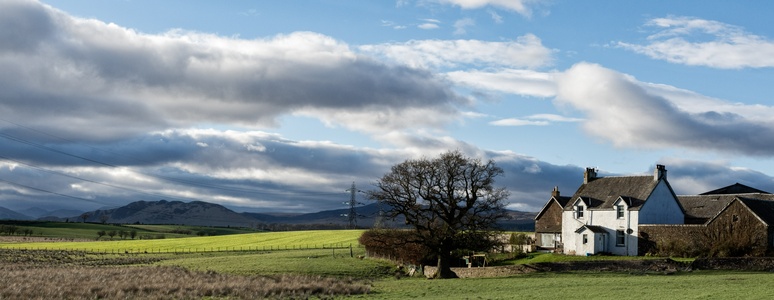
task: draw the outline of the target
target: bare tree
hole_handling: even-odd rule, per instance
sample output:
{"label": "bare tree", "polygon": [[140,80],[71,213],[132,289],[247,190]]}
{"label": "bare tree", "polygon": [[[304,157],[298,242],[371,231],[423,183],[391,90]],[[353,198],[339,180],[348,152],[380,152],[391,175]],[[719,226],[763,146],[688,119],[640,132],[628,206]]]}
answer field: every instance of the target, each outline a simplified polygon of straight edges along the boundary
{"label": "bare tree", "polygon": [[90,216],[90,214],[88,213],[84,213],[80,215],[81,220],[82,218],[83,223],[87,222],[86,221]]}
{"label": "bare tree", "polygon": [[118,233],[114,230],[111,230],[107,232],[107,234],[111,239],[112,241],[113,237]]}
{"label": "bare tree", "polygon": [[97,238],[98,240],[106,234],[107,233],[103,230],[97,232],[98,238]]}
{"label": "bare tree", "polygon": [[376,183],[377,189],[368,192],[369,198],[380,202],[388,208],[387,216],[392,218],[403,216],[407,223],[414,227],[413,239],[427,247],[438,257],[436,278],[456,278],[456,274],[450,269],[454,250],[490,250],[496,241],[494,229],[498,220],[506,216],[503,201],[510,195],[506,189],[494,187],[495,177],[503,174],[503,170],[492,161],[483,162],[479,159],[467,157],[459,151],[449,151],[433,159],[408,160],[395,166]]}
{"label": "bare tree", "polygon": [[135,239],[136,235],[137,237],[137,232],[136,230],[132,230],[129,233],[129,237],[130,235],[131,239]]}
{"label": "bare tree", "polygon": [[101,224],[106,224],[107,222],[110,218],[110,216],[106,214],[102,213],[104,214],[100,215],[100,220]]}

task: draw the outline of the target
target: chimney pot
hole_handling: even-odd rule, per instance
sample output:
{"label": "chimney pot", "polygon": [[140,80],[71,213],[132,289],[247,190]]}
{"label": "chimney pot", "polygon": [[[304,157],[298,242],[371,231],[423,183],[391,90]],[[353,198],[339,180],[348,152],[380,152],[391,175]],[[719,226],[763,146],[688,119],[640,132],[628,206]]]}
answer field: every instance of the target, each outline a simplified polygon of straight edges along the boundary
{"label": "chimney pot", "polygon": [[595,168],[586,168],[586,170],[584,173],[584,184],[586,184],[597,178],[597,173]]}
{"label": "chimney pot", "polygon": [[658,181],[659,180],[663,179],[665,180],[667,175],[667,171],[665,166],[660,164],[657,164],[655,169],[654,172],[654,180]]}

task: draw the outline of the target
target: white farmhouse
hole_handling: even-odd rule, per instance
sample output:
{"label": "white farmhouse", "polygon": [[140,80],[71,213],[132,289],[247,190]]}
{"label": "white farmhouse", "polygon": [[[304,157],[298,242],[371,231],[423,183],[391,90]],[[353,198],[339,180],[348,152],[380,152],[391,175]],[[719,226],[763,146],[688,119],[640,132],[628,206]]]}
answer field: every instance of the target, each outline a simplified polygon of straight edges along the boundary
{"label": "white farmhouse", "polygon": [[634,256],[638,255],[638,225],[651,224],[684,224],[685,212],[667,180],[666,167],[657,164],[653,176],[632,176],[598,177],[595,169],[587,168],[584,174],[584,182],[566,204],[562,213],[562,241],[565,253],[572,255],[587,255],[603,253]]}

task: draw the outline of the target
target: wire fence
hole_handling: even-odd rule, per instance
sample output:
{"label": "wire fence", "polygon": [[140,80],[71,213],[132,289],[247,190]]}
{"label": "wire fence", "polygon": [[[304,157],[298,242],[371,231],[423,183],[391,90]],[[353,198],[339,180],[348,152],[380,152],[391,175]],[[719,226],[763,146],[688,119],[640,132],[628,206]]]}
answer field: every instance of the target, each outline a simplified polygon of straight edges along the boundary
{"label": "wire fence", "polygon": [[245,246],[217,247],[186,247],[164,248],[145,248],[141,247],[125,248],[98,249],[90,248],[66,247],[61,248],[51,247],[12,247],[14,246],[2,247],[5,249],[9,249],[27,251],[65,251],[82,252],[90,254],[172,254],[195,253],[222,252],[254,252],[277,251],[306,250],[330,250],[362,248],[360,244],[354,245],[350,243],[334,243],[330,244],[283,245]]}

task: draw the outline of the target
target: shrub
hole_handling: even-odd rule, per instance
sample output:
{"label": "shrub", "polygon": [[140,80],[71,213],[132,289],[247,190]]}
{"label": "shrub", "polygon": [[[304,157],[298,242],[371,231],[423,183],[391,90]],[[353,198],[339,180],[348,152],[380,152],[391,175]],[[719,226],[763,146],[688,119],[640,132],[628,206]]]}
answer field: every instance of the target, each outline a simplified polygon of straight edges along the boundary
{"label": "shrub", "polygon": [[407,230],[385,229],[372,229],[363,233],[359,239],[360,244],[364,246],[369,256],[376,257],[387,258],[398,262],[419,265],[426,261],[429,257],[430,249],[414,240],[413,232]]}

